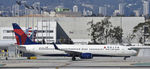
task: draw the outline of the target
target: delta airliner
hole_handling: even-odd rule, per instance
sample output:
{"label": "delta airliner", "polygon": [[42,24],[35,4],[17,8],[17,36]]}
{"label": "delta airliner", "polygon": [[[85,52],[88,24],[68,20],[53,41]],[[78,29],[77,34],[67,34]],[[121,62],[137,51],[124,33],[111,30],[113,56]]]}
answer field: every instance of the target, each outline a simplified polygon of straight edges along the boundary
{"label": "delta airliner", "polygon": [[32,42],[30,38],[27,37],[27,36],[22,30],[19,26],[18,24],[14,23],[12,24],[14,29],[15,35],[17,41],[18,47],[19,49],[27,52],[39,55],[48,56],[65,56],[72,57],[73,62],[75,59],[76,61],[76,57],[78,57],[82,59],[91,59],[96,56],[100,56],[117,57],[124,57],[124,60],[127,60],[125,59],[131,56],[136,56],[141,48],[150,48],[149,46],[129,46],[113,45],[74,45],[62,44],[58,44],[56,45],[55,43],[51,44],[39,44],[35,42]]}

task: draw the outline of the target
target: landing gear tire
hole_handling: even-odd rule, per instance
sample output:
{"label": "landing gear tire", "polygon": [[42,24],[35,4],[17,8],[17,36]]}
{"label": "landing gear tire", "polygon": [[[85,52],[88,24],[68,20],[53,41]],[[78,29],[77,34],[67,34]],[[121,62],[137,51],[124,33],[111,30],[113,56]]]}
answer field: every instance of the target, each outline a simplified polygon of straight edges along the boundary
{"label": "landing gear tire", "polygon": [[74,57],[72,57],[72,61],[75,61],[77,59]]}
{"label": "landing gear tire", "polygon": [[125,60],[130,57],[124,57],[124,61]]}
{"label": "landing gear tire", "polygon": [[124,59],[125,61],[127,57],[124,57]]}
{"label": "landing gear tire", "polygon": [[8,57],[6,57],[6,60],[8,60]]}

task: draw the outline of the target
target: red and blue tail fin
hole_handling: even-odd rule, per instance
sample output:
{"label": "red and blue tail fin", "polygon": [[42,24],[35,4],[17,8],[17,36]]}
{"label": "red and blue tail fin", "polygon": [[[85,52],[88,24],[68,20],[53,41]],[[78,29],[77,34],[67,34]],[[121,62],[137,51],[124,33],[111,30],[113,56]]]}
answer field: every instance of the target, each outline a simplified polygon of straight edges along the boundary
{"label": "red and blue tail fin", "polygon": [[14,31],[17,42],[18,45],[22,45],[33,44],[39,44],[35,42],[34,42],[28,37],[27,36],[24,32],[19,26],[17,23],[12,23],[12,24]]}

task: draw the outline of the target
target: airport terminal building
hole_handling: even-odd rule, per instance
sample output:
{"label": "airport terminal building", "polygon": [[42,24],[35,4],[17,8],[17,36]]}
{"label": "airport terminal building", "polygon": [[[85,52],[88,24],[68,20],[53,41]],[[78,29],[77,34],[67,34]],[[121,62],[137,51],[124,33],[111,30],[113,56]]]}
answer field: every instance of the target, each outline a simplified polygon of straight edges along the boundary
{"label": "airport terminal building", "polygon": [[[71,39],[74,43],[75,44],[86,44],[91,41],[91,37],[87,34],[91,33],[86,29],[90,28],[90,27],[87,23],[93,20],[94,23],[99,22],[105,18],[106,17],[0,17],[0,40],[10,40],[10,39],[14,40],[14,33],[12,33],[12,23],[18,23],[24,30],[30,27],[32,27],[33,30],[38,30],[37,32],[36,39],[40,41],[44,38],[44,40],[45,38],[47,43],[61,41],[59,40],[67,39]],[[145,22],[145,21],[144,17],[111,17],[110,20],[113,26],[120,26],[123,30],[123,36],[124,38],[128,36],[130,34],[132,34],[133,28],[135,26],[139,24],[140,23]]]}

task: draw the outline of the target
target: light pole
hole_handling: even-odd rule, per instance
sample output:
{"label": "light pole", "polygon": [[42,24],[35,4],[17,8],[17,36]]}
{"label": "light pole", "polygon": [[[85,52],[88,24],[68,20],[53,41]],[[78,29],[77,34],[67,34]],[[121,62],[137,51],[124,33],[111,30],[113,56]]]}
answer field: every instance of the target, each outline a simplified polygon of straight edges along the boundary
{"label": "light pole", "polygon": [[147,24],[145,25],[144,26],[144,30],[143,34],[144,38],[144,46],[146,41],[147,43],[146,39],[148,38],[145,37],[149,36],[149,28]]}

